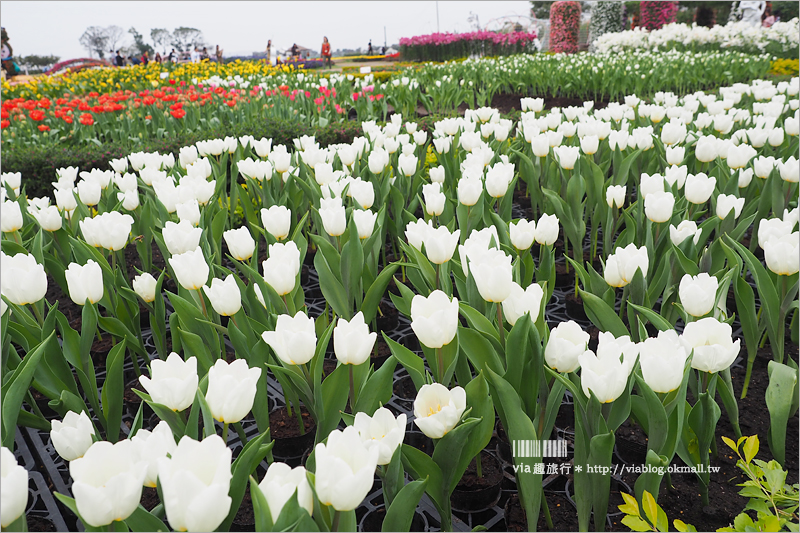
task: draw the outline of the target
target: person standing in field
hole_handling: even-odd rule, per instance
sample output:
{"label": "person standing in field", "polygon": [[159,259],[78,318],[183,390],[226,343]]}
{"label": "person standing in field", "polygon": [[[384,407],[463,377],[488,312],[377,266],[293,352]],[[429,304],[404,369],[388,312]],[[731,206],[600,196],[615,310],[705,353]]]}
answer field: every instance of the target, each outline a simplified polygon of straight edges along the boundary
{"label": "person standing in field", "polygon": [[327,37],[324,37],[321,50],[321,54],[324,61],[324,63],[327,67],[331,67],[331,47]]}
{"label": "person standing in field", "polygon": [[220,49],[219,45],[216,45],[215,55],[217,63],[220,64],[222,63],[223,51],[224,50]]}
{"label": "person standing in field", "polygon": [[271,40],[268,40],[268,42],[266,48],[266,58],[267,64],[271,64]]}

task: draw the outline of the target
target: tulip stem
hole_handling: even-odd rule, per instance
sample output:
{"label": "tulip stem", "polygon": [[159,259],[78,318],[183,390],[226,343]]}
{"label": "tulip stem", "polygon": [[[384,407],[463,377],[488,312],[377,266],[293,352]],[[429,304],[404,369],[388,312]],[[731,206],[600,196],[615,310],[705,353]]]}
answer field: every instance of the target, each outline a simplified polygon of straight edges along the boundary
{"label": "tulip stem", "polygon": [[223,442],[225,442],[227,447],[227,440],[229,425],[228,423],[224,423],[223,426],[222,438]]}
{"label": "tulip stem", "polygon": [[350,412],[354,414],[355,412],[355,391],[354,382],[353,365],[349,363],[348,367],[349,373],[349,394]]}
{"label": "tulip stem", "polygon": [[501,346],[505,349],[505,339],[504,341],[505,334],[502,313],[502,309],[501,304],[499,301],[496,305],[498,326],[500,336]]}
{"label": "tulip stem", "polygon": [[12,233],[13,237],[15,242],[21,246],[22,246],[22,243],[20,235],[18,230],[14,230]]}
{"label": "tulip stem", "polygon": [[202,308],[203,313],[206,318],[210,318],[209,317],[207,309],[202,292],[199,288],[197,291]]}
{"label": "tulip stem", "polygon": [[441,265],[437,263],[435,271],[435,283],[434,290],[435,290],[439,289],[439,285],[440,273]]}
{"label": "tulip stem", "polygon": [[442,354],[442,348],[435,348],[437,361],[438,373],[439,374],[438,379],[441,384],[445,384],[442,382],[444,374],[444,364]]}
{"label": "tulip stem", "polygon": [[468,236],[470,233],[470,214],[471,206],[467,206],[467,216],[466,233],[464,233]]}
{"label": "tulip stem", "polygon": [[282,297],[283,303],[284,303],[287,314],[290,314],[286,297],[285,293]]}
{"label": "tulip stem", "polygon": [[338,532],[340,517],[340,511],[336,510],[334,510],[334,514],[331,529],[332,532]]}
{"label": "tulip stem", "polygon": [[30,305],[34,315],[35,316],[40,327],[44,326],[43,325],[43,318],[35,303],[30,304]]}

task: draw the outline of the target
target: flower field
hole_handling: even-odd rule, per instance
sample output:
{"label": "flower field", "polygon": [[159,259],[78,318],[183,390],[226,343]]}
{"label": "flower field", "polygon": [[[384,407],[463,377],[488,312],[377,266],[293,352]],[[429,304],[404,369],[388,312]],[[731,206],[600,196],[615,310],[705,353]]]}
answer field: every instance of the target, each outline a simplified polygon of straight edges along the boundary
{"label": "flower field", "polygon": [[[131,150],[102,168],[59,167],[42,197],[20,173],[2,172],[0,283],[2,340],[2,530],[241,531],[695,530],[798,529],[798,215],[800,80],[767,81],[772,56],[739,52],[670,50],[588,55],[521,55],[405,68],[387,80],[273,70],[261,64],[187,65],[171,70],[146,67],[86,71],[36,84],[3,87],[2,149],[122,144]],[[248,135],[208,138],[166,154],[136,149],[143,140],[208,131],[212,125],[264,119],[316,124],[359,122],[362,131],[351,142],[323,146],[311,135],[281,143]],[[501,94],[522,95],[512,116],[488,105]],[[545,97],[586,99],[581,105],[547,107]],[[416,122],[418,107],[436,114],[424,128]]]}

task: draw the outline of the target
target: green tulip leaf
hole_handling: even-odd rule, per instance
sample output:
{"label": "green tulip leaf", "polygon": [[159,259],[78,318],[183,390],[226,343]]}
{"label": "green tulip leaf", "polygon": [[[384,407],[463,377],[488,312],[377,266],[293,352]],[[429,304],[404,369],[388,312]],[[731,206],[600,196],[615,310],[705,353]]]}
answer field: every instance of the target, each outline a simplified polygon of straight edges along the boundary
{"label": "green tulip leaf", "polygon": [[394,356],[390,356],[379,369],[372,373],[366,381],[358,397],[354,412],[363,412],[371,416],[382,405],[386,404],[390,399],[392,395],[392,388],[394,373],[397,364],[397,360]]}
{"label": "green tulip leaf", "polygon": [[270,512],[268,503],[255,478],[251,475],[249,478],[249,485],[255,518],[255,531],[260,532],[271,532],[273,528],[273,519]]}
{"label": "green tulip leaf", "polygon": [[[521,400],[512,385],[495,372],[488,370],[486,375],[495,407],[511,442],[536,441],[538,437],[534,426],[527,414],[523,410]],[[526,514],[529,530],[533,530],[537,522],[541,503],[542,493],[541,474],[535,474],[533,469],[535,464],[541,462],[541,457],[520,457],[514,456],[515,467],[519,469],[516,475],[520,499]]]}
{"label": "green tulip leaf", "polygon": [[369,324],[374,320],[378,310],[379,305],[386,291],[388,285],[394,274],[399,266],[396,262],[385,267],[366,291],[361,308],[366,323]]}
{"label": "green tulip leaf", "polygon": [[246,444],[237,457],[232,466],[232,476],[229,494],[232,500],[231,508],[228,515],[218,529],[221,531],[229,531],[234,518],[237,513],[242,502],[246,487],[246,481],[251,477],[259,463],[264,459],[274,444],[274,440],[263,446],[261,444],[268,435],[264,433],[246,443]]}
{"label": "green tulip leaf", "polygon": [[326,300],[328,301],[337,315],[345,317],[349,320],[352,313],[351,309],[349,305],[348,294],[338,278],[338,274],[335,275],[323,254],[317,253],[314,259],[314,264],[318,274],[320,282],[320,287]]}
{"label": "green tulip leaf", "polygon": [[123,405],[124,380],[123,375],[123,366],[126,350],[125,351],[126,342],[124,338],[120,343],[113,347],[107,356],[106,365],[107,372],[101,395],[103,411],[107,421],[107,439],[113,443],[117,442],[120,430]]}
{"label": "green tulip leaf", "polygon": [[405,532],[409,531],[415,512],[415,510],[425,490],[429,478],[426,478],[411,482],[402,488],[387,509],[382,527],[382,531],[387,532],[395,531],[400,532]]}
{"label": "green tulip leaf", "polygon": [[48,343],[56,336],[53,332],[31,352],[30,351],[10,376],[5,376],[0,401],[2,412],[2,445],[10,449],[14,449],[14,442],[16,431],[17,420],[23,400],[29,388],[37,366],[42,358]]}
{"label": "green tulip leaf", "polygon": [[402,444],[402,460],[404,468],[409,475],[415,479],[427,479],[427,484],[426,491],[439,508],[443,508],[445,503],[449,506],[449,500],[445,502],[442,491],[443,483],[443,475],[439,466],[432,458],[422,451],[406,444]]}
{"label": "green tulip leaf", "polygon": [[771,360],[768,365],[769,384],[766,391],[766,403],[770,418],[770,426],[768,436],[768,442],[770,450],[778,462],[784,465],[786,452],[785,448],[787,425],[792,408],[794,392],[797,386],[798,376],[797,370],[786,365]]}
{"label": "green tulip leaf", "polygon": [[426,384],[424,363],[422,358],[417,355],[395,341],[391,339],[384,333],[382,333],[385,341],[390,348],[393,355],[404,367],[409,374],[413,381],[417,391]]}
{"label": "green tulip leaf", "polygon": [[578,289],[583,302],[587,315],[594,325],[604,332],[609,332],[618,337],[629,335],[627,328],[611,306],[597,296],[580,289]]}
{"label": "green tulip leaf", "polygon": [[132,532],[157,532],[159,531],[168,532],[169,528],[158,518],[149,512],[140,504],[137,508],[124,522]]}

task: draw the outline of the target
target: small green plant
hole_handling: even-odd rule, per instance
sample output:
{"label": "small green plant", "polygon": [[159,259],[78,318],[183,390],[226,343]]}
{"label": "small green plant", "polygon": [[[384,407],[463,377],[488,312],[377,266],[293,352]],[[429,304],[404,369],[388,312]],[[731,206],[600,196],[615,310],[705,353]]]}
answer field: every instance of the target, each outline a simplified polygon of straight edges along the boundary
{"label": "small green plant", "polygon": [[722,528],[717,531],[798,531],[798,491],[800,485],[786,485],[785,481],[787,473],[777,461],[766,462],[755,458],[759,449],[759,441],[757,435],[742,437],[736,442],[726,437],[722,437],[724,442],[740,456],[737,465],[750,479],[741,485],[742,489],[738,494],[750,498],[744,509],[757,512],[757,521],[753,521],[752,517],[743,512],[736,517],[732,527]]}
{"label": "small green plant", "polygon": [[[644,516],[642,516],[639,505],[635,497],[629,494],[623,492],[622,495],[625,503],[617,507],[626,515],[621,522],[633,531],[643,532],[644,531],[665,532],[669,531],[668,522],[668,518],[664,510],[656,503],[655,499],[650,492],[644,491],[642,499],[642,507],[644,511]],[[697,532],[696,528],[690,524],[686,524],[682,520],[677,519],[672,522],[676,530],[682,532]]]}
{"label": "small green plant", "polygon": [[[786,485],[785,481],[787,473],[776,460],[766,462],[755,458],[759,450],[759,440],[757,435],[739,438],[737,442],[723,436],[723,440],[738,456],[737,466],[746,474],[749,480],[741,484],[743,488],[738,494],[750,498],[743,512],[736,516],[732,525],[718,529],[717,532],[773,531],[798,531],[798,491],[800,485]],[[642,497],[641,510],[635,497],[626,493],[622,493],[625,503],[617,508],[626,515],[621,522],[634,531],[651,531],[664,532],[668,531],[668,517],[649,492],[645,491]],[[677,519],[672,522],[676,530],[682,532],[697,532],[696,527]],[[756,511],[756,521],[745,511]]]}

